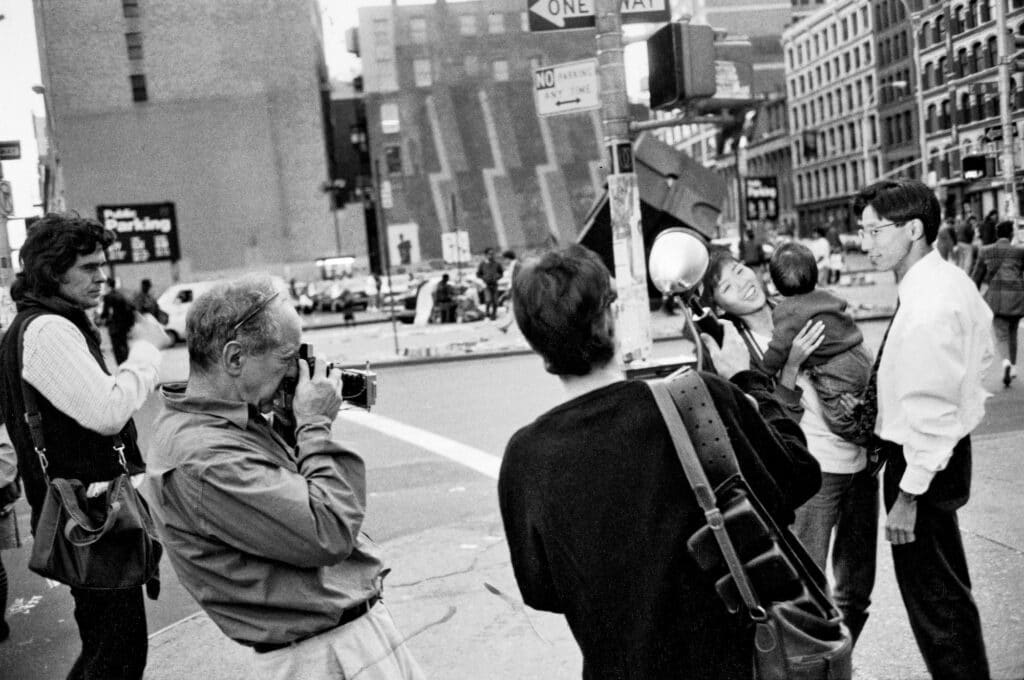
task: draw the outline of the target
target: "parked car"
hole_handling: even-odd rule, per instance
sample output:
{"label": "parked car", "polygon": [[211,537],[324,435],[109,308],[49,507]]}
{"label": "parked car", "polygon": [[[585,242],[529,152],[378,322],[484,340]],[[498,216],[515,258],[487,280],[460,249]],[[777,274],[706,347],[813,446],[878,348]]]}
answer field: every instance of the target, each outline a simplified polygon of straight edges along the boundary
{"label": "parked car", "polygon": [[[225,280],[219,279],[173,284],[163,291],[157,299],[158,306],[167,314],[167,322],[163,324],[165,331],[174,344],[187,340],[186,327],[186,321],[187,315],[195,299]],[[289,295],[289,287],[282,277],[273,276],[272,280],[275,287],[282,295]]]}

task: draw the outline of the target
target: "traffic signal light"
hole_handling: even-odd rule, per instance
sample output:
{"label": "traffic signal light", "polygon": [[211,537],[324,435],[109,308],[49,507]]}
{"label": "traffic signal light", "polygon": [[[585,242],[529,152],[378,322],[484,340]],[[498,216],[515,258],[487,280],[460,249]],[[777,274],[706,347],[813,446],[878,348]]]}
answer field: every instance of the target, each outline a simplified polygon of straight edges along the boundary
{"label": "traffic signal light", "polygon": [[966,180],[972,180],[985,177],[987,173],[987,160],[985,155],[967,155],[962,158],[962,177]]}
{"label": "traffic signal light", "polygon": [[670,110],[679,107],[692,99],[712,97],[717,90],[715,61],[714,30],[711,26],[671,22],[654,33],[647,41],[649,77],[650,109]]}

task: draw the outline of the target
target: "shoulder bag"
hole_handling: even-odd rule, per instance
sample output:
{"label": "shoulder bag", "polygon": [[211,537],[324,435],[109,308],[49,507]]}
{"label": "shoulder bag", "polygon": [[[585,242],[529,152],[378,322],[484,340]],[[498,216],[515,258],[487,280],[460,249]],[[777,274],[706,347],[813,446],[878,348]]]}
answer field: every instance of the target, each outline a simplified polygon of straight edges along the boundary
{"label": "shoulder bag", "polygon": [[[716,590],[730,612],[746,611],[754,627],[753,676],[759,680],[849,680],[852,675],[852,640],[838,610],[825,591],[825,578],[796,539],[778,526],[743,479],[726,430],[703,381],[696,372],[687,368],[666,378],[648,383],[664,418],[687,478],[708,523],[688,540],[688,551],[701,568],[714,575],[724,573],[716,582]],[[717,487],[712,487],[708,474],[716,478]]]}
{"label": "shoulder bag", "polygon": [[[50,478],[42,425],[35,388],[22,379],[22,389],[26,413],[25,418],[30,430],[33,445],[48,487],[36,529],[29,565],[31,571],[74,588],[98,590],[130,589],[155,582],[162,550],[147,505],[132,484],[124,455],[124,445],[119,435],[112,436],[112,451],[123,472],[113,479],[102,496],[87,499],[85,485],[78,479]],[[19,356],[23,356],[21,346],[25,324],[19,342]]]}

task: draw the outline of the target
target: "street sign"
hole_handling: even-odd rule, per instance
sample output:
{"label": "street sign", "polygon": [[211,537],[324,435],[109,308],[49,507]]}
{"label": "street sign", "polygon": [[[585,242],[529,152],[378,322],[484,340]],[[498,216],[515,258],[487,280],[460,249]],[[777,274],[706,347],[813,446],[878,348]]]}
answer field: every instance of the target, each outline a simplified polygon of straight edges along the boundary
{"label": "street sign", "polygon": [[[596,25],[594,0],[528,0],[529,30],[532,32],[592,28]],[[670,21],[670,10],[667,0],[620,0],[621,17],[623,23],[654,23]]]}
{"label": "street sign", "polygon": [[778,189],[776,177],[753,177],[745,179],[746,217],[746,221],[765,220],[778,220]]}
{"label": "street sign", "polygon": [[115,265],[163,261],[175,262],[180,259],[175,208],[174,203],[167,202],[152,204],[97,205],[97,216],[105,228],[114,232],[116,241],[107,248],[107,261]]}
{"label": "street sign", "polygon": [[597,59],[588,59],[540,68],[534,70],[535,99],[538,115],[547,116],[591,110],[600,108],[599,83],[597,68]]}
{"label": "street sign", "polygon": [[0,141],[0,161],[9,160],[17,160],[21,158],[21,152],[20,141]]}

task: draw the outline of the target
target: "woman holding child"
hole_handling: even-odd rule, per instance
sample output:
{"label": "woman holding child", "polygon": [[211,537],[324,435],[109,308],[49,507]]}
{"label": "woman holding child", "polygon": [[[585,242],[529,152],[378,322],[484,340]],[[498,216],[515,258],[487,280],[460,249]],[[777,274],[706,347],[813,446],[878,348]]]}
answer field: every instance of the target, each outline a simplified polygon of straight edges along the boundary
{"label": "woman holding child", "polygon": [[793,530],[820,568],[825,570],[831,534],[835,530],[832,564],[835,581],[834,597],[856,642],[868,616],[867,611],[874,582],[878,513],[878,480],[868,471],[865,449],[834,433],[827,423],[825,407],[804,365],[825,343],[830,331],[820,320],[804,322],[788,342],[783,364],[774,371],[764,365],[770,345],[777,350],[780,342],[772,343],[776,324],[773,314],[775,303],[769,300],[758,276],[724,250],[711,251],[709,266],[703,282],[705,300],[733,323],[726,325],[722,349],[705,335],[711,357],[723,377],[744,366],[734,366],[734,357],[746,350],[751,367],[775,376],[775,396],[799,423],[806,437],[809,450],[821,466],[822,482],[819,492],[797,510]]}

